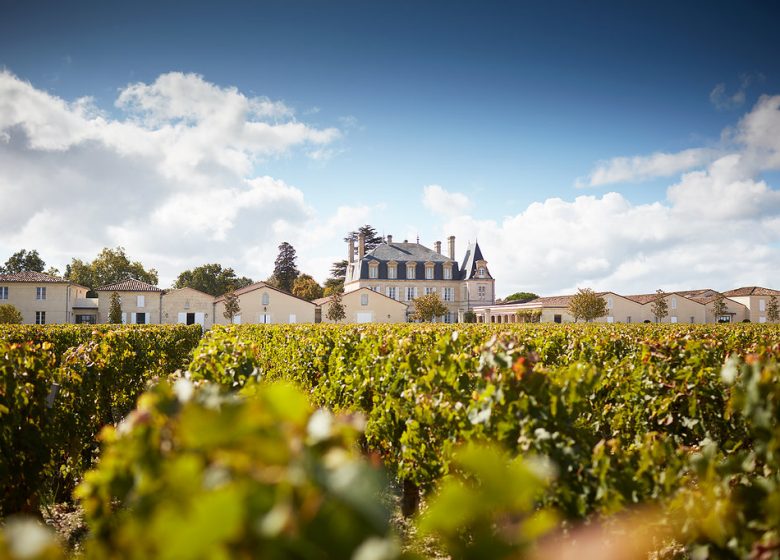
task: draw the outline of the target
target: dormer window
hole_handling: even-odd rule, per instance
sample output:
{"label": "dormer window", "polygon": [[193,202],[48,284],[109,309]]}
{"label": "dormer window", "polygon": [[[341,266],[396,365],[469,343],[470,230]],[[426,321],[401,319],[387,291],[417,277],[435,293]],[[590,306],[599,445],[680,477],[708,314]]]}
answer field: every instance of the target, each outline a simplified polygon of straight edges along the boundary
{"label": "dormer window", "polygon": [[479,277],[481,278],[485,278],[486,276],[486,268],[484,267],[479,267],[478,272]]}
{"label": "dormer window", "polygon": [[389,263],[388,264],[388,279],[397,279],[397,263],[393,262]]}
{"label": "dormer window", "polygon": [[426,262],[425,267],[425,276],[426,280],[430,280],[434,279],[435,264],[432,262]]}
{"label": "dormer window", "polygon": [[446,263],[443,268],[443,275],[445,280],[451,280],[452,278],[452,264],[450,263]]}
{"label": "dormer window", "polygon": [[370,279],[374,279],[378,278],[378,262],[374,261],[369,263],[369,277]]}
{"label": "dormer window", "polygon": [[406,278],[412,280],[416,279],[416,263],[412,262],[406,264]]}

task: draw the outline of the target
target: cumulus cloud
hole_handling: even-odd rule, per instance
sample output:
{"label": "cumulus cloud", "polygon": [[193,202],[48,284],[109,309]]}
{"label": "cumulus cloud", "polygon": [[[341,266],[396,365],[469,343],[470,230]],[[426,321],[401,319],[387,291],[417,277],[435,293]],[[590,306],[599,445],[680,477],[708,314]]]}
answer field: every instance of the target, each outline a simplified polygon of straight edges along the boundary
{"label": "cumulus cloud", "polygon": [[659,177],[669,177],[690,169],[704,165],[713,159],[718,154],[715,150],[704,148],[693,148],[674,153],[667,153],[659,152],[646,156],[618,157],[599,162],[586,178],[577,180],[577,187],[583,187],[587,186],[594,187],[620,183],[636,182]]}
{"label": "cumulus cloud", "polygon": [[[9,254],[21,247],[36,247],[51,263],[65,264],[72,256],[91,258],[104,246],[124,245],[130,253],[144,257],[145,264],[159,268],[164,284],[184,268],[216,260],[247,275],[263,278],[273,260],[247,261],[249,256],[276,252],[279,231],[304,231],[323,219],[305,201],[302,191],[277,179],[256,175],[255,170],[263,161],[295,151],[325,154],[342,135],[337,128],[318,128],[296,120],[293,110],[281,101],[246,95],[234,88],[217,86],[198,75],[173,72],[159,76],[153,83],[135,83],[121,89],[116,100],[117,117],[101,112],[89,97],[70,102],[43,91],[7,71],[0,71],[0,222],[0,254]],[[317,244],[307,249],[317,252]]]}
{"label": "cumulus cloud", "polygon": [[461,193],[453,192],[449,192],[439,185],[429,185],[424,187],[422,200],[424,207],[436,214],[450,217],[465,214],[472,206],[471,202],[467,196]]}
{"label": "cumulus cloud", "polygon": [[761,178],[762,172],[780,168],[780,96],[765,96],[730,130],[731,148],[701,169],[684,172],[667,188],[665,199],[637,205],[615,191],[600,196],[580,196],[570,201],[554,198],[532,204],[519,214],[499,219],[480,219],[467,215],[452,216],[443,224],[442,234],[454,233],[461,241],[478,238],[501,293],[526,290],[549,295],[567,292],[586,286],[625,293],[698,288],[728,289],[746,285],[767,285],[776,288],[780,277],[780,191]]}

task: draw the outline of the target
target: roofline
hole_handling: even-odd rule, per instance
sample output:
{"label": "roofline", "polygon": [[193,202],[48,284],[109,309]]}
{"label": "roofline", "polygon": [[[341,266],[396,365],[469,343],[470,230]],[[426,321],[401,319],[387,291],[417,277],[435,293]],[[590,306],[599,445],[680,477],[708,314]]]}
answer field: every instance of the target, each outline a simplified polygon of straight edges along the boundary
{"label": "roofline", "polygon": [[172,292],[177,291],[188,289],[204,295],[210,298],[214,299],[217,297],[197,289],[186,286],[181,288],[170,288],[162,290],[164,295]]}
{"label": "roofline", "polygon": [[[366,290],[374,294],[378,295],[395,303],[402,305],[407,308],[409,307],[409,304],[391,298],[380,292],[377,292],[367,287],[363,286],[355,290],[349,291],[351,292],[342,293],[342,298],[346,295],[359,292],[362,290]],[[331,295],[314,301],[322,301],[322,303],[316,304],[319,307],[331,301],[334,295]]]}
{"label": "roofline", "polygon": [[[318,306],[312,302],[289,293],[274,287],[262,281],[261,282],[257,282],[235,291],[236,295],[242,295],[262,288],[266,288],[301,301],[315,306]],[[225,294],[214,299],[214,303],[218,303],[223,300],[224,302]]]}

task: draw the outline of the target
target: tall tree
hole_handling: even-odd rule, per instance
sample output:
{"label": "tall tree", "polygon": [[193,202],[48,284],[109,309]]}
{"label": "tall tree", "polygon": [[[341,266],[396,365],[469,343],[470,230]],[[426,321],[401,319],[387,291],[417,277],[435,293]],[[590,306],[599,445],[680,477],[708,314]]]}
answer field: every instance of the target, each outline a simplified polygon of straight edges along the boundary
{"label": "tall tree", "polygon": [[[383,242],[383,238],[379,236],[373,226],[367,224],[354,231],[349,232],[344,238],[344,242],[354,241],[356,250],[360,232],[363,233],[365,242],[365,252],[370,251]],[[337,283],[340,283],[342,292],[345,279],[348,261],[344,259],[333,263],[330,271],[332,276],[326,284],[326,296],[328,292],[333,293]],[[329,281],[333,278],[333,282]]]}
{"label": "tall tree", "polygon": [[780,320],[780,305],[777,296],[772,295],[769,299],[767,307],[767,318],[770,322],[775,323]]}
{"label": "tall tree", "polygon": [[344,283],[343,279],[329,278],[324,283],[323,295],[328,296],[332,295],[338,292],[343,293],[344,289]]}
{"label": "tall tree", "polygon": [[120,324],[122,321],[122,316],[120,296],[117,292],[112,292],[110,297],[109,318],[109,323],[116,324]]}
{"label": "tall tree", "polygon": [[323,296],[323,289],[316,281],[313,277],[307,274],[302,274],[293,282],[292,294],[308,301],[312,301]]}
{"label": "tall tree", "polygon": [[413,319],[425,322],[430,322],[434,321],[436,317],[440,317],[448,312],[448,309],[437,293],[431,293],[418,297],[413,300],[414,311],[412,315]]}
{"label": "tall tree", "polygon": [[341,292],[334,292],[326,313],[326,318],[330,321],[338,323],[346,318],[346,311],[342,301],[342,296]]}
{"label": "tall tree", "polygon": [[279,253],[275,261],[273,276],[278,284],[279,289],[291,293],[295,279],[300,275],[296,265],[296,252],[293,246],[287,242],[283,242],[278,246]]}
{"label": "tall tree", "polygon": [[71,263],[66,269],[66,279],[92,289],[124,280],[128,277],[132,277],[155,286],[158,282],[158,272],[154,269],[146,269],[139,261],[131,261],[126,254],[124,248],[120,246],[115,249],[104,248],[98,256],[90,263],[74,258]]}
{"label": "tall tree", "polygon": [[575,322],[579,319],[590,322],[597,318],[607,314],[607,302],[590,288],[578,289],[578,293],[571,297],[568,309],[570,314],[574,317]]}
{"label": "tall tree", "polygon": [[240,313],[239,297],[232,288],[229,291],[224,294],[225,308],[223,315],[232,325],[234,317]]}
{"label": "tall tree", "polygon": [[23,317],[20,311],[14,306],[10,304],[0,304],[0,324],[21,324],[23,321]]}
{"label": "tall tree", "polygon": [[370,251],[383,242],[383,238],[379,235],[374,227],[368,224],[362,226],[356,231],[349,232],[344,239],[345,243],[352,239],[357,244],[360,232],[364,235],[365,247],[366,252]]}
{"label": "tall tree", "polygon": [[246,277],[237,277],[232,268],[223,268],[219,263],[212,263],[203,265],[180,273],[173,287],[178,288],[189,287],[209,294],[216,297],[224,294],[231,289],[236,290],[251,284],[252,280]]}
{"label": "tall tree", "polygon": [[654,301],[651,306],[651,312],[655,318],[657,323],[660,323],[668,314],[668,303],[666,299],[666,293],[660,289],[656,292],[658,296]]}
{"label": "tall tree", "polygon": [[27,251],[23,249],[11,255],[2,268],[0,266],[0,272],[8,274],[13,274],[21,272],[44,272],[45,268],[45,263],[36,250]]}

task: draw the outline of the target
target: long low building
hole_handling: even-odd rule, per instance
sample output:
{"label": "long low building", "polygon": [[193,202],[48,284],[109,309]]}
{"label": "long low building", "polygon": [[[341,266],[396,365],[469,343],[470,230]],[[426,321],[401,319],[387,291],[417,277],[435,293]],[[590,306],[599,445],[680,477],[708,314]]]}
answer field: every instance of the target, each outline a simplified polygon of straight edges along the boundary
{"label": "long low building", "polygon": [[[661,296],[666,300],[667,314],[659,321],[665,323],[729,323],[746,321],[764,323],[768,321],[768,312],[772,296],[780,299],[780,291],[761,287],[744,287],[720,293],[711,289],[668,292],[663,294],[654,293],[650,294],[622,295],[612,292],[601,292],[597,294],[606,301],[607,314],[595,320],[596,322],[617,323],[657,322],[652,306]],[[574,318],[568,309],[574,294],[549,297],[540,297],[526,302],[505,302],[488,305],[479,305],[472,308],[479,323],[553,322],[557,323],[574,322]],[[721,297],[725,307],[716,314],[716,302]]]}

